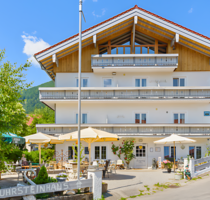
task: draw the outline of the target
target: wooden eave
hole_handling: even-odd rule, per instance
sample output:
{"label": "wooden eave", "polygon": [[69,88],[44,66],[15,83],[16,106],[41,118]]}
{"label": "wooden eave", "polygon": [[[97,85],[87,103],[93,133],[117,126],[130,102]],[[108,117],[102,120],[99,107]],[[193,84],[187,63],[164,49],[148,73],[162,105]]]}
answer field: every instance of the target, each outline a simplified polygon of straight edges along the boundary
{"label": "wooden eave", "polygon": [[[102,41],[106,41],[107,37],[114,37],[132,29],[134,19],[133,15],[138,17],[138,21],[136,25],[136,30],[140,31],[141,32],[147,31],[149,35],[155,35],[160,38],[160,40],[164,38],[164,40],[171,41],[176,33],[167,28],[157,24],[138,16],[138,13],[131,13],[132,15],[131,17],[124,20],[122,20],[118,23],[105,29],[100,32],[97,32],[96,36],[97,38],[97,44],[104,42]],[[210,46],[205,45],[185,36],[181,35],[180,36],[180,40],[179,44],[185,46],[205,55],[210,57]],[[56,52],[57,58],[59,59],[68,55],[78,50],[78,42],[66,48]],[[53,70],[54,64],[52,61],[52,55],[49,56],[39,61],[47,70]],[[93,43],[93,35],[95,34],[93,34],[83,40],[82,42],[82,46],[83,48]],[[54,73],[49,72],[50,75]]]}

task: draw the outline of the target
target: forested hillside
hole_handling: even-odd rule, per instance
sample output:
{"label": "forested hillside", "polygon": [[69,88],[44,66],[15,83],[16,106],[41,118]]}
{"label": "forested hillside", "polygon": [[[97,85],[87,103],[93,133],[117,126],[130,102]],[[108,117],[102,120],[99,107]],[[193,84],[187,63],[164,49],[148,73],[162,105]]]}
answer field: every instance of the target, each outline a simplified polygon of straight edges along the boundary
{"label": "forested hillside", "polygon": [[38,88],[41,87],[54,87],[54,83],[53,81],[49,81],[49,82],[44,83],[40,85],[36,86],[26,90],[27,91],[24,91],[22,96],[24,100],[23,106],[26,111],[27,114],[33,113],[33,112],[35,109],[36,108],[40,109],[41,108],[45,107],[45,105],[39,101],[39,92]]}

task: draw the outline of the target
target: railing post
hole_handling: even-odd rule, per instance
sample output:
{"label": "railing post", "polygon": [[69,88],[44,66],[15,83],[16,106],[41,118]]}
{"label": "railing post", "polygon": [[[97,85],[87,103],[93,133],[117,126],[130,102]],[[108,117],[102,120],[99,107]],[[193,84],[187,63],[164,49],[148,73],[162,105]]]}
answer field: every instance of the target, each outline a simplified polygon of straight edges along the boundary
{"label": "railing post", "polygon": [[88,179],[92,179],[93,181],[92,189],[93,195],[93,200],[101,199],[102,193],[102,170],[96,169],[90,169],[86,170],[88,171]]}
{"label": "railing post", "polygon": [[195,166],[194,162],[195,160],[194,159],[190,159],[189,166],[190,171],[192,179],[194,176],[195,178]]}
{"label": "railing post", "polygon": [[64,90],[64,99],[66,99],[66,90]]}
{"label": "railing post", "polygon": [[155,57],[155,66],[157,66],[157,57]]}

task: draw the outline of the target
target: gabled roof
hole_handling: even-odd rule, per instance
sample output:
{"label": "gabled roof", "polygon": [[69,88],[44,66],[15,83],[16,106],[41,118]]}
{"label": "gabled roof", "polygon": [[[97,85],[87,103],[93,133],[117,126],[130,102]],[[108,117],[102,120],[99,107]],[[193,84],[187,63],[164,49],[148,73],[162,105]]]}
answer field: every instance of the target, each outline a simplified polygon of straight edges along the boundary
{"label": "gabled roof", "polygon": [[[87,29],[83,31],[82,30],[82,34],[87,32],[95,28],[112,20],[118,17],[135,9],[137,9],[162,20],[172,24],[180,28],[190,32],[206,39],[210,41],[210,37],[208,37],[192,30],[185,27],[169,20],[167,20],[167,19],[155,14],[151,12],[141,8],[136,5],[134,7],[123,12],[117,15],[102,22]],[[78,33],[58,43],[53,45],[48,48],[45,49],[41,51],[36,53],[35,56],[36,56],[42,53],[59,45],[76,37],[79,36],[79,33]]]}

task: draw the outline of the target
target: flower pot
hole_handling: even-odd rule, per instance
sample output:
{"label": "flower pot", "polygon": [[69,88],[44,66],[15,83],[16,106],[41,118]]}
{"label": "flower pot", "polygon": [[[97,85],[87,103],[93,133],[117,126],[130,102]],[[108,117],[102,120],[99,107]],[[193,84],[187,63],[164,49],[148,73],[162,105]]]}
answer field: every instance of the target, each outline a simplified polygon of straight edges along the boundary
{"label": "flower pot", "polygon": [[175,180],[181,180],[182,178],[182,174],[175,174]]}
{"label": "flower pot", "polygon": [[168,173],[171,173],[171,168],[169,168],[167,169]]}
{"label": "flower pot", "polygon": [[58,182],[65,182],[67,178],[68,177],[58,177],[56,178]]}
{"label": "flower pot", "polygon": [[108,184],[103,182],[102,185],[102,194],[107,192],[108,188]]}

